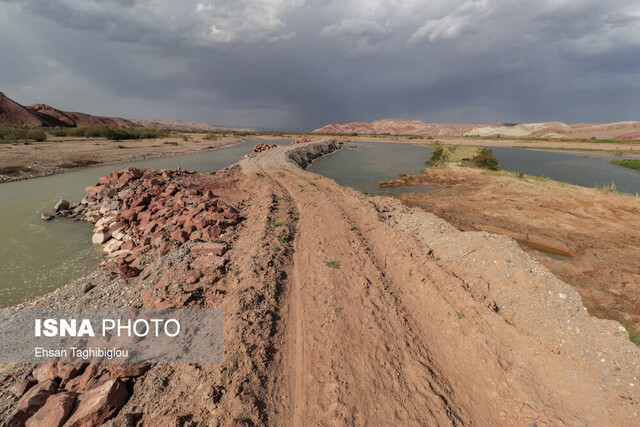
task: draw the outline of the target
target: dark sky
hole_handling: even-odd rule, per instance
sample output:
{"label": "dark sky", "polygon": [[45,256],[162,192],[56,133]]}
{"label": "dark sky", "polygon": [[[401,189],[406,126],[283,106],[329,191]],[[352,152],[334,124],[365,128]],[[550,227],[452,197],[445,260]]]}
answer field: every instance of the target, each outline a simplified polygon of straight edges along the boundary
{"label": "dark sky", "polygon": [[178,119],[263,128],[311,130],[331,122],[368,121],[384,118],[420,119],[426,122],[468,123],[561,121],[569,123],[640,120],[640,2],[636,0],[428,0],[339,0],[0,0],[0,91],[24,105],[41,101],[62,109],[142,119]]}

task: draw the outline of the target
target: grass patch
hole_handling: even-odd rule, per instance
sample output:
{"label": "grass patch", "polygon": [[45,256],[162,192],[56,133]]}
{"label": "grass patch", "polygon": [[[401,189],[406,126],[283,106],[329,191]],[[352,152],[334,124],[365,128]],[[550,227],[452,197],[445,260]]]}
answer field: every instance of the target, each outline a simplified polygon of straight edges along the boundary
{"label": "grass patch", "polygon": [[341,265],[342,264],[338,261],[324,261],[325,265],[328,267],[335,269],[340,269]]}
{"label": "grass patch", "polygon": [[611,163],[614,164],[628,168],[640,171],[640,159],[624,159],[622,160],[611,160]]}

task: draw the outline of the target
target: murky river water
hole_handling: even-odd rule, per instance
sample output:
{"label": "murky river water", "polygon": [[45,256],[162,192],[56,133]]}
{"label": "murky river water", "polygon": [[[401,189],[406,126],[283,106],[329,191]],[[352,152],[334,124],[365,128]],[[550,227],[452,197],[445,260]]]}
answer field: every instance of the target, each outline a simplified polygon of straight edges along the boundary
{"label": "murky river water", "polygon": [[[84,197],[86,187],[95,184],[100,177],[112,171],[132,166],[148,168],[181,168],[203,172],[219,170],[234,163],[250,152],[254,146],[264,140],[248,139],[245,143],[214,151],[182,156],[105,166],[45,177],[9,183],[0,184],[0,307],[10,305],[50,291],[94,270],[102,258],[102,253],[90,243],[92,225],[60,218],[46,223],[39,218],[43,212],[50,212],[55,203],[62,198],[75,202]],[[287,144],[292,140],[277,140],[272,143]]]}

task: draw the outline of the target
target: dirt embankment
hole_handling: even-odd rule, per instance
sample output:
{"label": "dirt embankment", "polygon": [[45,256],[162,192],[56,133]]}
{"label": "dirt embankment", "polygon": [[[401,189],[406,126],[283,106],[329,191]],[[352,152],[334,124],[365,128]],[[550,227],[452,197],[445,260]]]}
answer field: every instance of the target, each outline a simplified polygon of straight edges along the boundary
{"label": "dirt embankment", "polygon": [[[175,203],[195,206],[167,219],[160,202],[168,187],[153,192],[138,214],[147,212],[160,229],[172,227],[168,236],[158,236],[137,263],[139,276],[123,277],[110,265],[31,304],[86,307],[167,304],[176,306],[224,308],[225,358],[221,365],[149,365],[142,371],[95,366],[69,375],[70,369],[45,370],[31,366],[5,366],[0,397],[4,415],[20,408],[20,392],[14,386],[18,381],[38,379],[41,389],[51,377],[57,387],[80,383],[85,394],[118,380],[127,385],[127,397],[109,415],[109,425],[182,425],[186,424],[231,425],[415,425],[500,424],[504,425],[557,424],[632,425],[638,423],[638,351],[617,323],[589,317],[578,294],[523,251],[510,238],[479,232],[462,233],[435,215],[408,208],[393,199],[366,196],[297,167],[338,148],[338,143],[328,140],[273,149],[241,161],[240,165],[213,175],[170,173],[158,181],[136,184],[144,175],[127,185],[144,188],[149,185],[177,186]],[[222,265],[197,261],[205,255],[195,248],[209,243],[205,235],[180,241],[176,226],[197,234],[199,216],[210,212],[197,207],[214,199],[239,211],[238,222],[216,238],[227,248]],[[115,184],[104,182],[106,196],[130,205],[126,191],[109,191]],[[193,280],[195,271],[210,267],[216,269]],[[165,242],[169,242],[167,254],[157,253]]]}
{"label": "dirt embankment", "polygon": [[543,179],[506,173],[484,173],[479,170],[452,166],[447,169],[429,169],[423,174],[407,177],[403,181],[411,185],[430,184],[446,188],[441,191],[427,194],[417,193],[403,195],[399,198],[408,206],[417,207],[436,214],[462,230],[477,230],[510,236],[520,242],[522,247],[555,274],[578,290],[590,312],[595,315],[620,321],[640,331],[640,231],[636,225],[640,218],[640,198],[565,184]]}
{"label": "dirt embankment", "polygon": [[0,183],[56,174],[89,167],[189,154],[212,150],[239,143],[241,139],[233,137],[221,137],[216,140],[207,140],[207,134],[185,134],[184,138],[180,136],[141,140],[115,141],[99,138],[52,138],[43,142],[0,144]]}

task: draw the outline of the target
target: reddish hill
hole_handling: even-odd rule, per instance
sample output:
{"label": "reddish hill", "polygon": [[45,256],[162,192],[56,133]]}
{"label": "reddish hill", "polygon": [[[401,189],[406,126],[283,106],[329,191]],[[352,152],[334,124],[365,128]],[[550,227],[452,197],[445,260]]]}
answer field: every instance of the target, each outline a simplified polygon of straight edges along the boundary
{"label": "reddish hill", "polygon": [[10,99],[0,92],[0,125],[17,126],[44,126],[67,127],[78,127],[101,126],[121,128],[179,129],[184,130],[202,130],[206,131],[229,130],[234,128],[218,127],[204,123],[180,121],[156,121],[132,120],[116,117],[105,117],[92,115],[80,112],[68,112],[60,110],[45,104],[35,104],[25,107]]}
{"label": "reddish hill", "polygon": [[605,139],[634,140],[640,139],[640,122],[631,121],[602,124],[586,123],[569,125],[561,122],[550,122],[519,124],[502,123],[485,125],[457,124],[426,124],[418,120],[409,121],[394,119],[384,119],[369,123],[365,122],[354,122],[343,124],[331,124],[312,132],[318,133],[333,134],[347,134],[351,133],[368,134],[412,135],[429,136],[467,136],[541,138]]}
{"label": "reddish hill", "polygon": [[25,108],[53,126],[65,127],[67,126],[71,127],[76,126],[75,121],[68,115],[64,112],[56,109],[45,104],[33,104]]}
{"label": "reddish hill", "polygon": [[365,122],[355,122],[343,124],[331,124],[319,129],[313,131],[316,133],[347,133],[370,134],[414,135],[429,136],[460,135],[473,129],[476,125],[466,124],[427,124],[418,120],[413,120],[409,121],[397,119],[384,119],[369,123]]}
{"label": "reddish hill", "polygon": [[0,125],[19,126],[25,125],[28,126],[44,126],[49,125],[44,120],[26,108],[7,97],[0,91]]}

